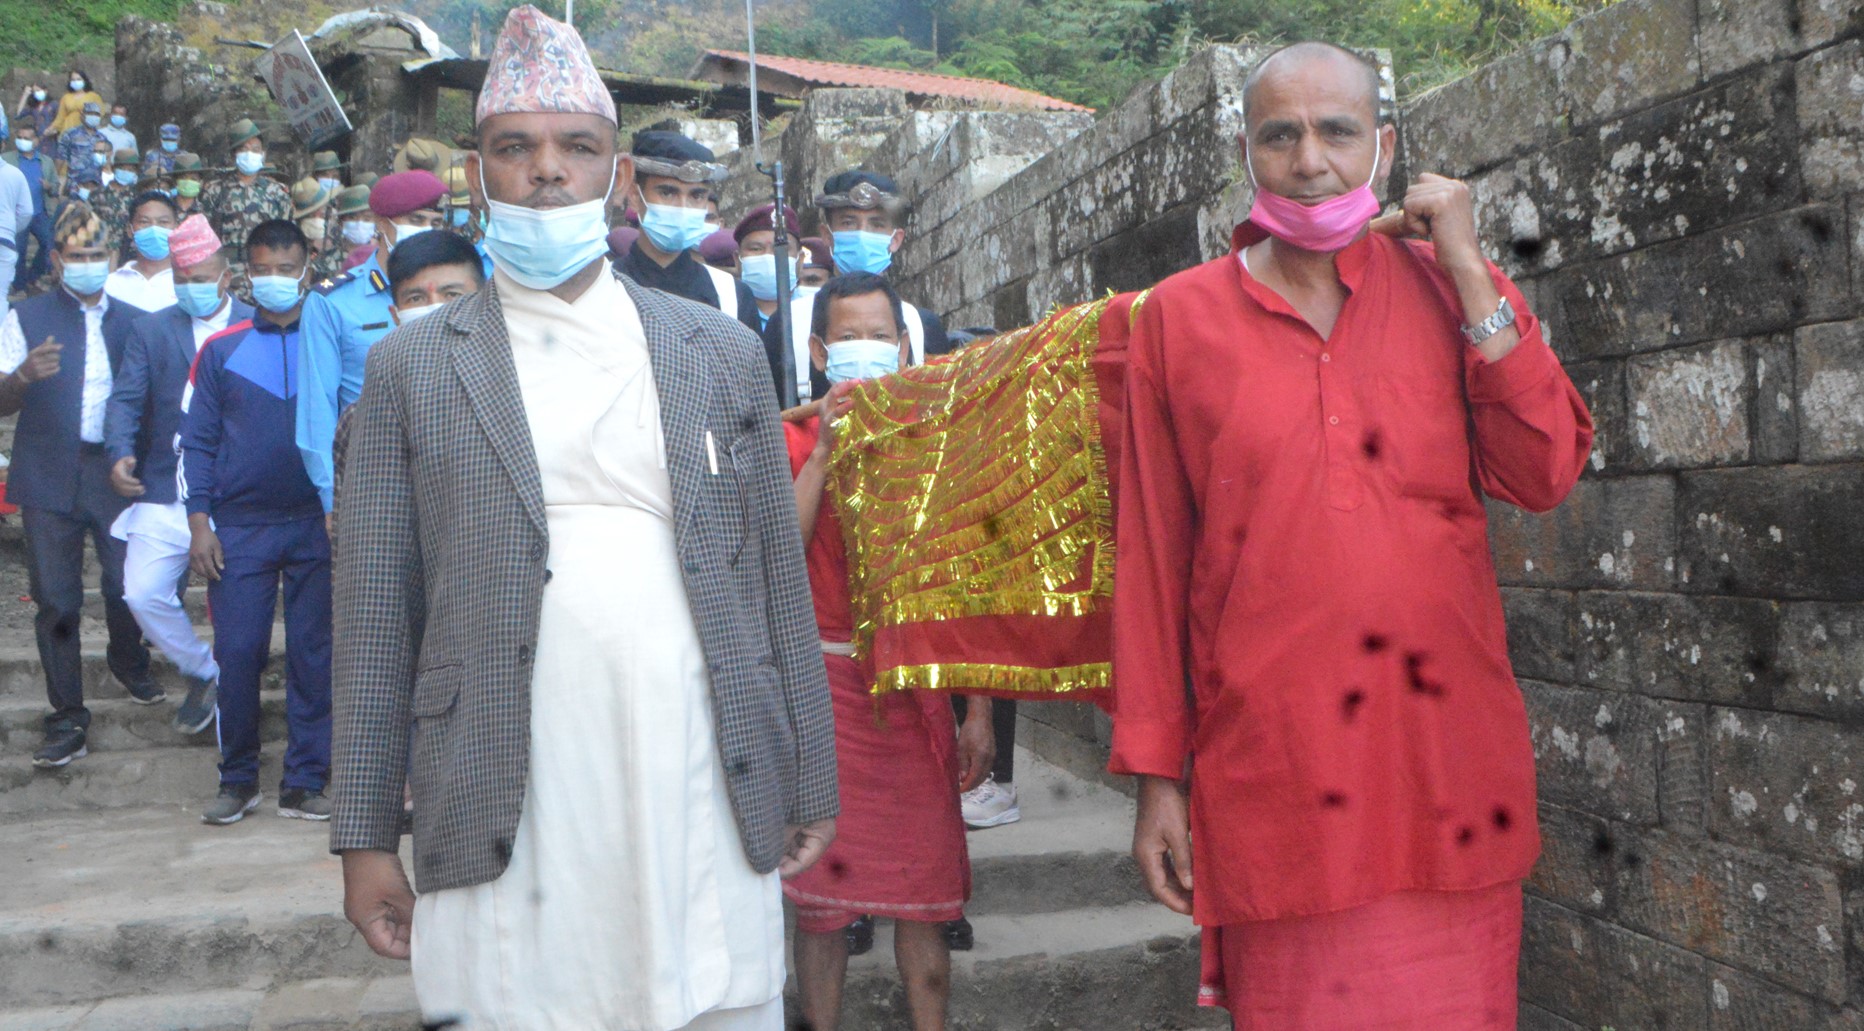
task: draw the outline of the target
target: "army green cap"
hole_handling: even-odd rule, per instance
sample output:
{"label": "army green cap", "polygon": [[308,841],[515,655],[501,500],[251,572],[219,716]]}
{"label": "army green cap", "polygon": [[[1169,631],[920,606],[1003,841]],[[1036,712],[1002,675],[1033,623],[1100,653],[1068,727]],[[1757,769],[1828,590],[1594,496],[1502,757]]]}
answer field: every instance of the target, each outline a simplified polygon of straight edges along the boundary
{"label": "army green cap", "polygon": [[370,212],[369,203],[369,187],[360,185],[345,188],[337,193],[335,213],[338,217],[354,214]]}
{"label": "army green cap", "polygon": [[142,159],[136,150],[129,148],[115,149],[112,162],[113,166],[126,166],[135,167],[141,165]]}
{"label": "army green cap", "polygon": [[248,141],[261,136],[261,131],[258,125],[250,118],[242,118],[233,123],[231,131],[230,147],[237,147]]}
{"label": "army green cap", "polygon": [[174,156],[172,173],[177,174],[191,172],[204,174],[206,170],[202,160],[198,154],[185,151],[179,151]]}
{"label": "army green cap", "polygon": [[319,151],[314,154],[312,172],[336,171],[344,167],[345,163],[341,161],[338,154],[333,151]]}
{"label": "army green cap", "polygon": [[366,172],[361,174],[357,178],[357,185],[365,187],[373,187],[376,182],[380,180],[382,174],[374,172]]}

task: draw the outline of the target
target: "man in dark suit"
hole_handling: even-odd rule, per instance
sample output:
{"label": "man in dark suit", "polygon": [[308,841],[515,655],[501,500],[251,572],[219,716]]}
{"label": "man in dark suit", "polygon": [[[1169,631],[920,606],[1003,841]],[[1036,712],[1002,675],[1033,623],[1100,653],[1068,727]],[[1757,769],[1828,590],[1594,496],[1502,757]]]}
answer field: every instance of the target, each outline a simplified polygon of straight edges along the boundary
{"label": "man in dark suit", "polygon": [[0,417],[19,412],[7,498],[22,509],[32,594],[38,609],[34,626],[52,712],[46,717],[44,746],[34,755],[35,766],[55,769],[87,754],[86,733],[91,716],[84,704],[79,626],[82,617],[84,541],[88,534],[97,552],[109,639],[108,666],[136,703],[155,704],[166,695],[150,678],[149,655],[136,622],[123,597],[123,546],[108,531],[127,503],[111,489],[104,439],[105,409],[132,323],[147,313],[106,296],[103,289],[110,267],[106,226],[86,204],[73,202],[55,224],[53,262],[61,287],[16,305],[0,327]]}
{"label": "man in dark suit", "polygon": [[[513,1026],[604,1026],[782,1028],[782,916],[776,875],[805,870],[830,842],[838,806],[832,720],[784,445],[760,342],[720,312],[610,276],[603,198],[633,182],[632,162],[616,153],[615,106],[573,30],[525,5],[510,13],[477,108],[481,151],[468,157],[467,176],[492,213],[484,244],[496,267],[494,283],[394,332],[374,347],[346,441],[336,505],[336,631],[332,851],[343,856],[346,914],[379,954],[408,958],[413,921],[422,921],[413,975],[425,1016]],[[418,908],[397,856],[404,778],[412,783]],[[672,711],[678,727],[642,740],[629,718]],[[640,557],[639,576],[602,573],[620,548]],[[655,669],[671,650],[679,653],[671,675],[629,676],[636,661]],[[595,673],[555,676],[570,657]],[[589,412],[590,383],[614,384]]]}
{"label": "man in dark suit", "polygon": [[196,734],[213,722],[219,670],[211,645],[201,640],[178,596],[187,584],[190,534],[177,483],[178,438],[184,399],[195,357],[209,337],[253,316],[253,308],[229,294],[230,265],[206,217],[195,214],[174,231],[169,240],[178,303],[137,321],[132,328],[110,399],[104,430],[114,489],[133,503],[117,520],[112,535],[125,542],[124,598],[147,638],[174,662],[189,684],[189,693],[175,715],[175,729]]}

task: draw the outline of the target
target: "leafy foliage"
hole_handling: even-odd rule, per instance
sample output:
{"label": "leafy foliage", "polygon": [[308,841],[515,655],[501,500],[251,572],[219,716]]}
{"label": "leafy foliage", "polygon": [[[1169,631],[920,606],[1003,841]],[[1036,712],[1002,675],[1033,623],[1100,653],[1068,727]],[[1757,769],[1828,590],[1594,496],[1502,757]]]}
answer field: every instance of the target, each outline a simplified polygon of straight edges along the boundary
{"label": "leafy foliage", "polygon": [[137,15],[164,20],[174,19],[181,0],[86,0],[48,5],[41,0],[0,0],[0,25],[6,26],[5,57],[11,67],[56,68],[75,54],[98,58],[100,66],[110,60],[113,52],[116,22],[127,16]]}

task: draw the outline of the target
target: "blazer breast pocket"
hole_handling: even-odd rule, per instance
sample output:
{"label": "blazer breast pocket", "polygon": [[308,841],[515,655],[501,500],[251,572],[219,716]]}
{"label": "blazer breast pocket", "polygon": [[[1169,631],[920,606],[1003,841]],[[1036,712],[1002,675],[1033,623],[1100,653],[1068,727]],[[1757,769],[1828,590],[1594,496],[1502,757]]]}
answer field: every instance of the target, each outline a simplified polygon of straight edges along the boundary
{"label": "blazer breast pocket", "polygon": [[428,667],[417,673],[411,701],[411,715],[417,719],[443,716],[452,710],[456,704],[465,669],[461,664],[450,663]]}

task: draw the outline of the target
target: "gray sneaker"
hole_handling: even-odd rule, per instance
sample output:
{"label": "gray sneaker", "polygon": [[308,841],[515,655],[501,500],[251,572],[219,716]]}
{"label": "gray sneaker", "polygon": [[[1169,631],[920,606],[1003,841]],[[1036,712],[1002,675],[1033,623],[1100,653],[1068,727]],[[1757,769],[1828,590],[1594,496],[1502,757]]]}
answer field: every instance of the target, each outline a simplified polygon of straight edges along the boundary
{"label": "gray sneaker", "polygon": [[332,805],[329,799],[320,791],[312,791],[305,789],[287,789],[281,791],[278,812],[279,817],[317,821],[328,821],[331,817]]}
{"label": "gray sneaker", "polygon": [[203,823],[215,825],[231,825],[259,806],[262,796],[255,783],[239,784],[222,784],[216,799],[203,810],[201,818]]}
{"label": "gray sneaker", "polygon": [[177,709],[173,722],[174,729],[185,734],[198,734],[214,722],[217,700],[217,678],[211,681],[192,677],[188,677],[189,690],[183,702]]}

